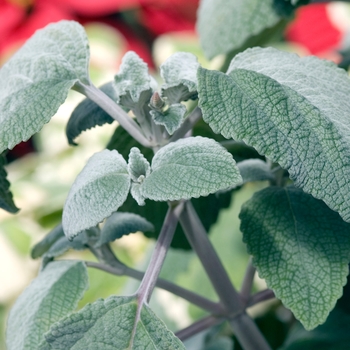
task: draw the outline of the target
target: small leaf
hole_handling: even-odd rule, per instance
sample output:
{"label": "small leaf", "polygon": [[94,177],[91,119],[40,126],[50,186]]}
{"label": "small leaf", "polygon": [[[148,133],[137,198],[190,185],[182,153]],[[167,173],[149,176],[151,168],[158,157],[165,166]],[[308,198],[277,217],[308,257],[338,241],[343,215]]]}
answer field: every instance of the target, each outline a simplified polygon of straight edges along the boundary
{"label": "small leaf", "polygon": [[247,244],[249,253],[253,255],[253,261],[258,270],[260,277],[266,279],[267,284],[303,324],[306,329],[311,329],[324,322],[338,299],[342,294],[342,288],[346,282],[350,253],[349,224],[343,221],[337,213],[331,210],[322,202],[294,187],[279,188],[275,187],[269,187],[255,194],[243,207],[240,215],[243,238]]}
{"label": "small leaf", "polygon": [[154,231],[154,226],[148,221],[142,217],[136,214],[130,213],[116,212],[109,217],[104,225],[99,238],[95,246],[98,247],[106,243],[111,242],[122,237],[122,236],[139,231],[144,232],[150,231]]}
{"label": "small leaf", "polygon": [[243,183],[258,181],[271,180],[271,181],[275,180],[275,177],[267,163],[259,159],[248,159],[237,163],[237,166],[243,179]]}
{"label": "small leaf", "polygon": [[179,340],[152,311],[146,304],[142,307],[140,315],[137,315],[137,299],[134,297],[120,297],[112,296],[105,300],[100,299],[93,303],[86,306],[79,312],[71,315],[53,325],[50,330],[45,336],[47,342],[52,350],[76,350],[97,349],[101,350],[120,349],[174,350],[181,349],[185,350],[185,348]]}
{"label": "small leaf", "polygon": [[177,103],[170,106],[165,112],[161,112],[153,110],[150,111],[154,122],[159,125],[163,125],[169,134],[172,135],[181,125],[183,121],[185,115],[187,111],[186,107],[180,103]]}
{"label": "small leaf", "polygon": [[0,153],[7,148],[11,149],[17,144],[28,139],[42,128],[44,124],[48,122],[65,100],[69,90],[76,83],[90,84],[88,75],[89,53],[88,41],[83,27],[76,22],[62,21],[50,25],[38,31],[25,44],[0,70]]}
{"label": "small leaf", "polygon": [[225,54],[240,47],[250,37],[259,33],[266,28],[271,27],[277,23],[279,18],[273,9],[273,0],[201,0],[198,15],[197,30],[199,34],[201,45],[206,56],[210,59],[220,54]]}
{"label": "small leaf", "polygon": [[130,193],[139,206],[144,206],[145,204],[145,199],[147,199],[143,196],[142,191],[141,183],[133,183],[135,182],[131,183]]}
{"label": "small leaf", "polygon": [[177,52],[168,58],[160,67],[160,74],[166,83],[161,86],[162,96],[166,97],[170,105],[177,104],[182,101],[185,101],[191,98],[195,98],[197,95],[197,78],[196,73],[199,66],[198,60],[193,54],[184,52]]}
{"label": "small leaf", "polygon": [[[76,107],[71,115],[66,128],[66,133],[68,141],[70,145],[77,145],[73,140],[80,135],[84,131],[92,128],[96,126],[100,126],[107,123],[110,124],[115,120],[99,106],[94,102],[87,98],[86,98]],[[103,92],[113,100],[116,101],[117,99],[116,92],[113,86],[113,82],[109,82],[101,86],[100,89]]]}
{"label": "small leaf", "polygon": [[88,288],[88,278],[86,268],[82,262],[72,261],[66,261],[62,262],[52,262],[39,274],[25,290],[16,301],[10,312],[7,327],[7,350],[37,350],[40,344],[44,339],[44,333],[48,331],[51,325],[74,310],[86,289]]}
{"label": "small leaf", "polygon": [[330,62],[320,60],[314,57],[300,58],[296,55],[272,49],[255,48],[238,55],[232,61],[227,75],[219,72],[209,71],[199,68],[198,82],[201,108],[203,113],[203,118],[215,132],[220,133],[225,137],[243,141],[286,169],[296,186],[322,200],[332,209],[340,213],[344,220],[350,221],[350,184],[347,180],[350,176],[350,141],[349,134],[350,124],[348,116],[350,108],[350,81],[346,72]]}
{"label": "small leaf", "polygon": [[193,197],[206,196],[219,190],[228,189],[238,184],[242,180],[233,158],[225,149],[212,139],[200,137],[189,137],[169,144],[160,149],[155,155],[152,161],[151,170],[151,174],[145,178],[142,184],[142,195],[146,198],[161,201],[187,199]]}
{"label": "small leaf", "polygon": [[[118,210],[126,212],[133,212],[142,216],[155,225],[155,232],[146,232],[145,236],[156,239],[162,227],[165,215],[168,209],[168,204],[164,202],[147,201],[146,205],[141,207],[142,203],[138,205],[132,197],[128,196],[124,204]],[[204,227],[208,231],[213,223],[215,223],[222,208],[226,208],[230,205],[232,194],[230,190],[226,192],[213,194],[206,197],[201,197],[191,200],[196,210],[200,215]],[[141,145],[135,141],[122,127],[117,127],[115,132],[107,147],[110,149],[117,149],[122,156],[127,159],[129,151],[132,147],[138,147],[146,158],[151,162],[153,155],[152,150]],[[173,248],[191,249],[189,244],[182,230],[181,225],[178,225],[173,239],[171,245]],[[218,134],[214,134],[209,125],[201,121],[194,126],[194,134],[204,134],[209,137],[222,141],[224,137]],[[235,157],[239,158],[246,157],[257,157],[258,153],[251,147],[249,152],[238,150],[234,149]],[[131,193],[135,196],[132,188],[139,184],[132,183],[131,188]]]}
{"label": "small leaf", "polygon": [[[152,77],[148,73],[148,65],[134,52],[130,51],[125,54],[122,60],[119,74],[115,75],[115,80],[114,85],[119,103],[126,107],[132,109],[133,105],[136,105],[140,100],[142,92],[151,91],[156,87],[156,83]],[[120,97],[125,96],[129,102],[127,105]],[[150,95],[147,102],[149,102],[151,96]]]}
{"label": "small leaf", "polygon": [[44,254],[49,250],[51,246],[55,244],[60,238],[65,237],[62,225],[61,223],[54,228],[38,243],[32,248],[31,253],[31,257],[34,259],[41,257]]}
{"label": "small leaf", "polygon": [[16,213],[20,209],[18,209],[13,201],[13,197],[12,194],[9,189],[10,188],[10,184],[8,180],[7,179],[7,173],[5,169],[6,161],[4,154],[0,154],[0,208],[1,208],[11,213]]}
{"label": "small leaf", "polygon": [[128,169],[131,179],[136,182],[142,182],[144,178],[150,174],[150,164],[137,147],[132,147],[129,154]]}
{"label": "small leaf", "polygon": [[69,193],[64,207],[62,224],[66,235],[70,240],[80,232],[96,225],[115,211],[124,203],[128,194],[130,186],[130,178],[125,159],[116,151],[111,151],[105,150],[92,156],[82,171],[76,179]]}

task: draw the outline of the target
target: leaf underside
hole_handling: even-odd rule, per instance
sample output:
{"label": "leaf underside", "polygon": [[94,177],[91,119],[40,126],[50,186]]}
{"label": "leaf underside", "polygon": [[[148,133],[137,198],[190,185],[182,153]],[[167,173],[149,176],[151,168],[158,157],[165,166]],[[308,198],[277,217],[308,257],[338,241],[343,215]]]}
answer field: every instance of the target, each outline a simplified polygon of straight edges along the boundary
{"label": "leaf underside", "polygon": [[16,206],[13,200],[13,196],[9,189],[10,188],[10,184],[8,180],[7,179],[7,173],[4,167],[6,164],[6,159],[4,155],[0,153],[0,208],[1,208],[11,213],[15,213],[19,210]]}
{"label": "leaf underside", "polygon": [[135,297],[118,297],[112,296],[105,300],[100,299],[93,303],[86,306],[79,312],[71,315],[52,326],[50,330],[45,336],[47,342],[50,346],[49,349],[58,350],[60,349],[81,350],[97,349],[102,350],[123,349],[138,350],[144,349],[153,350],[185,349],[179,339],[175,337],[173,333],[167,329],[164,323],[152,312],[150,308],[144,305],[141,311],[140,319],[136,321],[137,301]]}
{"label": "leaf underside", "polygon": [[88,68],[89,60],[89,50],[88,41],[83,27],[76,22],[63,21],[49,25],[36,32],[24,45],[0,70],[0,153],[7,148],[11,149],[17,144],[28,139],[42,128],[44,124],[48,122],[65,100],[70,89],[77,82],[89,84]]}
{"label": "leaf underside", "polygon": [[350,107],[350,81],[345,71],[338,68],[332,63],[312,57],[300,58],[294,54],[284,53],[274,49],[250,49],[239,55],[233,60],[227,74],[199,69],[199,97],[204,119],[214,131],[220,133],[227,138],[241,140],[283,167],[287,169],[296,186],[322,200],[332,209],[338,211],[345,221],[350,221],[350,184],[347,180],[350,176],[350,125],[348,114]]}
{"label": "leaf underside", "polygon": [[259,273],[260,277],[265,278],[268,285],[282,301],[302,323],[306,329],[311,329],[324,322],[340,296],[348,273],[348,266],[350,255],[350,225],[342,220],[338,213],[331,210],[321,201],[295,187],[288,187],[284,188],[270,187],[255,194],[243,207],[240,215],[243,238],[247,245],[249,253],[253,255],[253,262]]}
{"label": "leaf underside", "polygon": [[48,331],[51,325],[74,310],[86,289],[88,288],[88,278],[86,268],[82,262],[71,261],[51,262],[25,290],[16,301],[9,315],[7,327],[7,350],[37,350],[40,344],[44,339],[44,333]]}
{"label": "leaf underside", "polygon": [[95,246],[98,247],[106,243],[111,242],[122,237],[122,236],[139,231],[145,232],[148,231],[154,231],[154,226],[144,218],[134,213],[116,212],[109,217],[106,221],[103,227],[99,238]]}
{"label": "leaf underside", "polygon": [[[110,124],[115,120],[99,106],[94,102],[90,99],[86,98],[76,107],[71,115],[66,127],[66,134],[68,141],[70,145],[78,145],[73,141],[84,131],[90,129],[96,126],[100,126],[106,124],[106,123]],[[118,100],[116,94],[112,81],[101,86],[99,89],[114,101]]]}

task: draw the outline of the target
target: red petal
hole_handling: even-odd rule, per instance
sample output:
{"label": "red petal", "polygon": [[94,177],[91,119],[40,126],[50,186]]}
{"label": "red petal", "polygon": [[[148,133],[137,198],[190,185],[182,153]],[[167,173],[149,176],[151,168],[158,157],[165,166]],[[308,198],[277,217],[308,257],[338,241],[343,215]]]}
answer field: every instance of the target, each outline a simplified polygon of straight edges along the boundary
{"label": "red petal", "polygon": [[338,47],[342,38],[342,33],[336,28],[333,25],[329,19],[327,12],[327,4],[313,4],[299,8],[296,12],[296,18],[287,29],[285,36],[288,41],[295,42],[304,46],[309,50],[311,54],[317,54],[325,52]]}

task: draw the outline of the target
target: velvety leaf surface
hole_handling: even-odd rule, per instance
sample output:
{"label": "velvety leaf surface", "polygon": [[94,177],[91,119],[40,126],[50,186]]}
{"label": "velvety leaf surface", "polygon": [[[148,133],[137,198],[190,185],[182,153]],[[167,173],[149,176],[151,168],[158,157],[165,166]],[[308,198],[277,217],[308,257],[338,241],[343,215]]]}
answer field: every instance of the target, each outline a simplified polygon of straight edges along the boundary
{"label": "velvety leaf surface", "polygon": [[227,75],[218,72],[199,69],[199,83],[200,105],[203,111],[203,117],[215,132],[220,132],[224,137],[242,140],[287,170],[297,186],[316,197],[323,200],[330,208],[339,212],[345,221],[350,221],[350,184],[347,180],[350,176],[350,120],[347,115],[350,108],[350,81],[345,71],[336,67],[333,63],[310,57],[300,58],[294,54],[287,53],[272,49],[255,48],[238,55],[232,62]]}
{"label": "velvety leaf surface", "polygon": [[205,196],[220,190],[228,189],[242,182],[242,180],[232,155],[215,141],[211,139],[200,137],[189,137],[169,144],[159,150],[155,155],[152,161],[151,168],[151,174],[145,178],[142,184],[142,195],[146,198],[154,200],[163,201],[185,199],[193,197]]}
{"label": "velvety leaf surface", "polygon": [[324,322],[340,296],[348,273],[348,266],[350,255],[350,225],[342,220],[339,214],[331,210],[322,202],[294,187],[279,188],[275,187],[270,187],[255,194],[243,207],[240,215],[243,238],[247,244],[249,253],[253,255],[253,262],[262,278],[266,280],[267,284],[302,323],[306,329],[311,329]]}
{"label": "velvety leaf surface", "polygon": [[[136,213],[150,221],[155,227],[154,232],[145,232],[146,237],[157,238],[162,226],[169,205],[165,202],[147,201],[144,206],[139,206],[132,196],[128,196],[124,204],[119,209],[119,211],[130,212]],[[208,231],[212,224],[216,222],[219,213],[222,208],[226,208],[230,205],[232,194],[232,190],[227,192],[214,194],[204,197],[194,198],[191,200],[203,223],[207,231]],[[152,160],[153,154],[152,150],[141,145],[135,141],[122,127],[117,127],[107,148],[112,149],[116,149],[126,160],[129,154],[129,150],[133,147],[138,147],[149,162]],[[172,248],[190,249],[190,246],[184,234],[180,225],[178,225],[171,244]],[[216,137],[219,142],[225,138],[219,134],[214,134],[207,124],[202,121],[194,127],[194,133],[198,135],[204,134],[209,137]],[[235,147],[233,151],[239,160],[243,157],[258,157],[258,153],[250,147],[248,153],[240,147],[238,151]],[[133,190],[134,183],[130,189]]]}
{"label": "velvety leaf surface", "polygon": [[224,54],[238,48],[250,37],[257,34],[267,27],[271,27],[279,21],[279,17],[272,7],[274,0],[201,0],[198,13],[197,30],[199,34],[201,45],[206,56],[210,59],[220,54]]}
{"label": "velvety leaf surface", "polygon": [[142,182],[144,178],[150,174],[150,164],[141,152],[137,147],[133,147],[130,151],[128,161],[128,169],[131,179],[136,182]]}
{"label": "velvety leaf surface", "polygon": [[105,150],[95,154],[89,159],[87,164],[78,176],[70,190],[64,207],[62,224],[66,236],[70,239],[75,236],[80,232],[96,225],[115,211],[123,204],[128,194],[130,186],[130,178],[125,159],[116,151]]}
{"label": "velvety leaf surface", "polygon": [[95,246],[98,247],[105,243],[111,242],[125,235],[139,231],[144,232],[150,231],[154,231],[154,226],[148,221],[144,218],[134,213],[116,212],[109,217],[106,221],[102,229],[101,234]]}
{"label": "velvety leaf surface", "polygon": [[100,299],[93,303],[86,306],[79,312],[71,315],[52,326],[50,332],[45,335],[46,341],[51,345],[50,349],[75,350],[93,350],[97,349],[102,350],[128,349],[133,350],[168,350],[185,349],[179,339],[175,337],[173,333],[167,329],[164,323],[145,305],[144,305],[138,318],[136,314],[137,308],[137,300],[133,297],[118,297],[112,296],[105,300]]}
{"label": "velvety leaf surface", "polygon": [[275,177],[267,163],[259,159],[247,159],[236,164],[239,170],[242,177],[244,183],[255,181],[275,180]]}
{"label": "velvety leaf surface", "polygon": [[148,73],[148,67],[146,63],[134,52],[130,51],[125,54],[122,60],[119,73],[115,77],[114,85],[116,92],[117,97],[119,102],[121,96],[130,96],[132,102],[136,104],[140,99],[142,92],[147,91],[152,89],[156,84],[154,80]]}
{"label": "velvety leaf surface", "polygon": [[11,149],[20,142],[28,139],[43,127],[57,111],[59,107],[66,99],[69,89],[78,81],[89,85],[88,67],[89,61],[89,50],[88,41],[83,27],[76,22],[63,21],[49,25],[38,31],[25,44],[0,70],[0,153],[7,148]]}
{"label": "velvety leaf surface", "polygon": [[[115,120],[99,106],[94,102],[87,98],[86,98],[76,107],[71,115],[66,128],[66,133],[68,141],[70,145],[77,145],[73,140],[80,135],[84,131],[92,128],[96,126],[100,126],[107,123],[110,124]],[[109,82],[100,87],[100,90],[103,92],[113,100],[116,101],[117,99],[116,92],[113,86],[113,82]]]}
{"label": "velvety leaf surface", "polygon": [[63,229],[62,224],[60,224],[55,227],[39,242],[32,248],[31,253],[31,257],[34,259],[38,258],[44,254],[49,250],[51,246],[55,244],[60,238],[65,237]]}
{"label": "velvety leaf surface", "polygon": [[39,274],[25,290],[16,301],[10,312],[7,327],[7,350],[37,350],[40,344],[44,339],[44,333],[48,331],[51,325],[74,310],[86,289],[88,288],[88,278],[86,268],[83,263],[74,261],[66,261],[62,262],[52,262]]}
{"label": "velvety leaf surface", "polygon": [[154,122],[159,125],[163,125],[169,134],[172,135],[181,125],[183,121],[185,115],[187,111],[186,107],[180,103],[176,103],[168,107],[170,108],[163,112],[155,111],[150,111]]}
{"label": "velvety leaf surface", "polygon": [[184,52],[177,52],[169,57],[160,67],[160,74],[166,83],[161,86],[162,96],[166,97],[169,104],[173,104],[190,99],[197,95],[197,78],[196,73],[199,66],[198,60],[193,54]]}
{"label": "velvety leaf surface", "polygon": [[6,159],[4,155],[0,153],[0,208],[1,208],[11,213],[15,213],[19,210],[14,203],[12,194],[9,189],[10,188],[10,184],[8,180],[7,179],[7,173],[4,167],[6,164]]}

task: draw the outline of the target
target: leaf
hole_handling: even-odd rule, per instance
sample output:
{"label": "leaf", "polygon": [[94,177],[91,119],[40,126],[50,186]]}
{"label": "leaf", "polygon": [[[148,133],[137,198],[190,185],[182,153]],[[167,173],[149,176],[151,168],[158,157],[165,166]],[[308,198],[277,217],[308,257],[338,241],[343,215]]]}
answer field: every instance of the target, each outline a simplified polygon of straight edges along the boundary
{"label": "leaf", "polygon": [[258,181],[270,180],[271,181],[275,180],[275,177],[267,163],[259,159],[248,159],[237,163],[237,166],[243,179],[243,183]]}
{"label": "leaf", "polygon": [[86,306],[79,312],[71,315],[52,326],[49,333],[45,335],[46,341],[51,345],[51,349],[56,350],[63,349],[77,350],[96,349],[102,350],[121,349],[173,350],[180,349],[185,349],[179,339],[175,337],[173,333],[167,329],[165,325],[152,311],[148,306],[144,305],[139,316],[136,314],[138,305],[136,297],[119,297],[113,296],[104,300],[100,299],[93,303]]}
{"label": "leaf", "polygon": [[[73,140],[80,135],[84,131],[92,128],[96,126],[100,126],[107,123],[110,124],[115,120],[99,106],[94,102],[90,99],[86,98],[76,107],[71,115],[66,128],[66,134],[68,141],[70,145],[77,145]],[[113,100],[116,101],[117,98],[115,90],[113,86],[113,82],[109,82],[101,86],[100,89],[103,92]]]}
{"label": "leaf", "polygon": [[89,159],[87,164],[76,179],[69,193],[64,207],[62,224],[66,235],[70,240],[80,232],[96,225],[115,211],[124,203],[128,194],[130,186],[130,178],[125,159],[116,151],[105,150],[95,154]]}
{"label": "leaf", "polygon": [[300,58],[293,54],[281,52],[272,48],[266,49],[256,48],[250,49],[239,55],[232,61],[227,75],[219,72],[205,70],[200,67],[198,79],[200,100],[204,120],[210,125],[214,132],[220,133],[225,137],[243,141],[256,148],[258,152],[265,155],[273,161],[278,163],[288,171],[296,186],[322,200],[332,209],[339,212],[345,221],[350,221],[350,182],[346,180],[350,177],[350,139],[349,134],[350,124],[348,116],[349,108],[350,82],[347,73],[330,62],[320,60],[314,57]]}
{"label": "leaf", "polygon": [[76,22],[68,21],[62,21],[50,25],[38,31],[25,44],[0,70],[0,153],[7,148],[11,149],[17,144],[28,139],[42,128],[44,124],[48,122],[65,100],[69,90],[78,82],[85,84],[90,84],[88,75],[89,53],[88,41],[83,27]]}
{"label": "leaf", "polygon": [[[145,236],[151,238],[157,238],[163,224],[164,218],[168,209],[168,204],[165,202],[148,201],[144,206],[139,206],[131,196],[128,196],[124,204],[119,209],[120,211],[136,213],[145,218],[153,224],[155,228],[154,232],[144,232]],[[191,200],[196,210],[199,215],[206,230],[208,231],[212,224],[216,222],[221,209],[229,207],[232,195],[231,191],[213,194],[206,197],[201,197]],[[152,160],[153,154],[152,150],[141,145],[136,141],[121,127],[117,127],[115,132],[111,140],[107,146],[110,149],[116,149],[125,159],[128,157],[129,151],[133,147],[139,148],[148,161]],[[175,232],[171,245],[173,248],[190,249],[191,248],[182,230],[181,225],[178,225]],[[201,121],[194,128],[194,134],[204,134],[209,137],[215,137],[219,140],[223,139],[222,135],[214,134],[207,124]],[[238,155],[239,159],[244,156],[255,157],[259,155],[253,148],[249,148],[249,154],[244,150],[234,148],[234,152]],[[133,191],[134,183],[131,187],[131,191]]]}
{"label": "leaf", "polygon": [[88,288],[88,278],[86,268],[82,262],[70,261],[52,262],[39,274],[25,290],[16,301],[10,312],[7,327],[7,350],[37,350],[39,345],[44,339],[44,333],[49,330],[51,325],[74,310],[86,289]]}
{"label": "leaf", "polygon": [[4,154],[0,154],[0,208],[1,208],[11,213],[15,213],[19,210],[14,203],[12,194],[9,189],[10,188],[10,184],[8,180],[7,179],[7,173],[5,169],[6,161]]}
{"label": "leaf", "polygon": [[344,350],[348,349],[350,338],[350,320],[349,299],[350,293],[349,275],[348,277],[348,282],[344,289],[342,298],[338,300],[336,306],[332,311],[324,324],[319,326],[311,331],[306,331],[298,322],[293,326],[290,331],[281,350],[316,350],[325,349]]}
{"label": "leaf", "polygon": [[198,60],[193,54],[185,52],[177,52],[169,57],[160,67],[160,74],[166,83],[161,86],[162,96],[166,97],[170,105],[177,104],[182,101],[197,97],[197,78],[196,73],[199,66]]}
{"label": "leaf", "polygon": [[111,242],[122,237],[122,236],[139,231],[143,232],[150,231],[154,231],[154,226],[148,221],[142,217],[134,213],[116,212],[109,217],[104,225],[99,239],[94,247],[98,247],[106,243]]}
{"label": "leaf", "polygon": [[[141,98],[141,93],[151,91],[156,87],[156,83],[152,77],[148,73],[148,66],[135,52],[129,51],[123,57],[119,73],[115,77],[114,85],[117,97],[117,102],[122,104],[122,105],[131,109],[138,103]],[[129,105],[125,104],[121,98],[123,95],[129,101]]]}
{"label": "leaf", "polygon": [[242,179],[231,155],[225,149],[212,139],[200,137],[189,137],[169,144],[160,149],[155,155],[152,161],[151,170],[151,174],[145,178],[141,186],[141,192],[144,198],[160,201],[187,199],[194,197],[205,196],[218,191],[228,189],[240,183]]}
{"label": "leaf", "polygon": [[34,260],[40,257],[48,251],[52,245],[54,245],[60,238],[65,237],[63,229],[62,224],[60,224],[55,227],[38,243],[32,248],[31,252],[31,256]]}
{"label": "leaf", "polygon": [[154,122],[159,125],[163,125],[169,134],[172,135],[181,125],[183,121],[185,115],[187,111],[186,107],[182,103],[177,103],[170,106],[166,111],[162,112],[151,110],[150,113],[152,116]]}
{"label": "leaf", "polygon": [[312,329],[325,321],[329,313],[333,308],[337,299],[342,295],[342,288],[346,282],[350,253],[349,224],[343,221],[337,213],[331,210],[322,202],[294,187],[279,188],[275,187],[269,187],[255,194],[243,207],[240,215],[243,240],[247,243],[248,251],[254,258],[253,263],[257,267],[260,277],[266,279],[267,284],[302,323],[306,329]]}
{"label": "leaf", "polygon": [[132,147],[129,154],[128,169],[131,179],[136,182],[142,182],[144,178],[150,174],[150,164],[137,147]]}
{"label": "leaf", "polygon": [[271,27],[277,23],[279,18],[272,6],[274,0],[201,0],[198,12],[197,30],[199,34],[201,45],[206,56],[210,59],[220,54],[226,54],[235,49],[237,49],[250,37],[259,33],[266,28]]}

